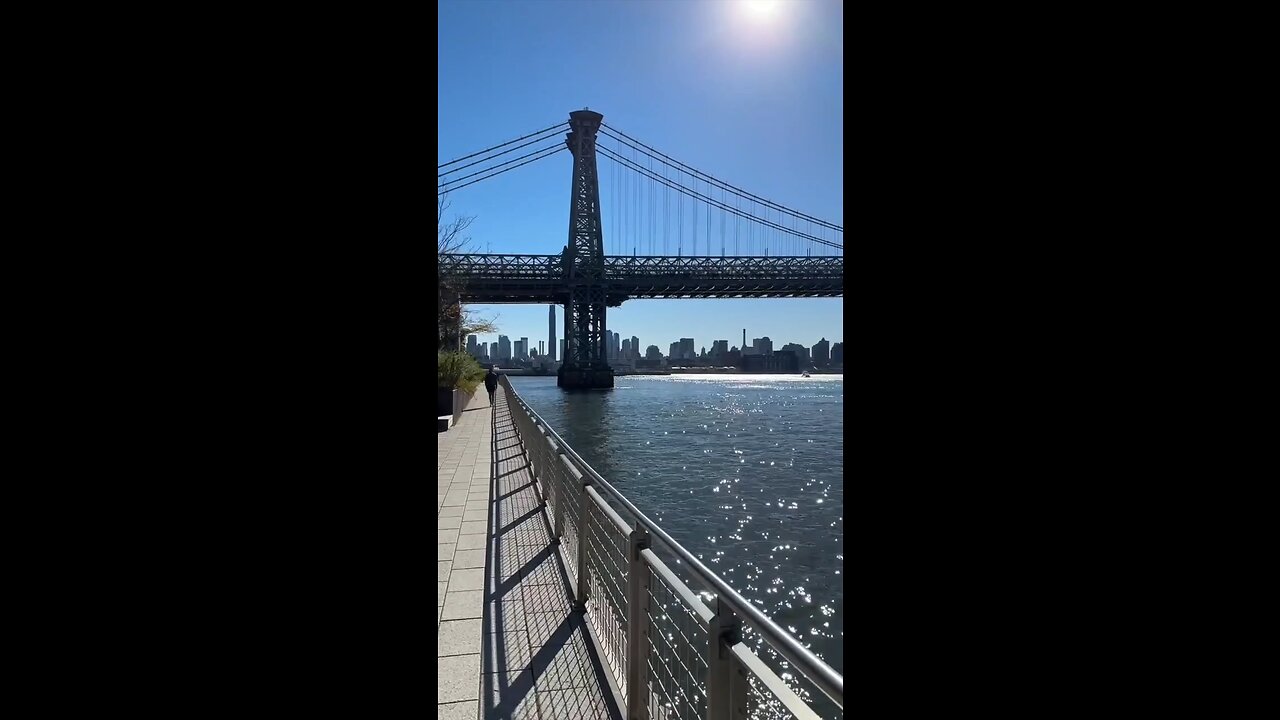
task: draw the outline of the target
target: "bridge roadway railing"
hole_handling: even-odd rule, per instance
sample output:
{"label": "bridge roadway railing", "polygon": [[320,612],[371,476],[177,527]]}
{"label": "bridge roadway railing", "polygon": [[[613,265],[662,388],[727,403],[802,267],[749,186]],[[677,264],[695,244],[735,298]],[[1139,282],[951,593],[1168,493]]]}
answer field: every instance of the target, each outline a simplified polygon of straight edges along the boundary
{"label": "bridge roadway railing", "polygon": [[[746,626],[805,678],[843,709],[843,678],[704,565],[598,474],[518,395],[505,375],[499,379],[506,393],[518,435],[547,504],[547,512],[565,564],[574,583],[576,605],[584,610],[599,644],[604,661],[625,698],[628,720],[719,720],[793,718],[817,720],[820,716],[741,640]],[[714,598],[707,605],[655,552],[655,547],[679,563],[681,571]]]}
{"label": "bridge roadway railing", "polygon": [[[603,259],[605,279],[620,282],[650,280],[654,278],[681,277],[713,279],[793,280],[826,279],[843,280],[843,256],[829,257],[776,256],[771,257],[635,256],[608,256]],[[438,259],[442,275],[481,279],[492,278],[510,280],[555,280],[564,278],[565,268],[562,255],[480,254],[439,254]]]}

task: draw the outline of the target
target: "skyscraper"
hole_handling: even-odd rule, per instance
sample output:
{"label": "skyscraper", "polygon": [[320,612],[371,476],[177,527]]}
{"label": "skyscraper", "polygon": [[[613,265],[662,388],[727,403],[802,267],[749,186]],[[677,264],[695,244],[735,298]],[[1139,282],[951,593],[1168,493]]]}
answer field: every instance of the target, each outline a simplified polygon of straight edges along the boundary
{"label": "skyscraper", "polygon": [[612,332],[612,355],[615,359],[620,357],[620,335],[616,332]]}
{"label": "skyscraper", "polygon": [[509,338],[504,335],[499,335],[498,344],[498,349],[495,361],[509,361],[511,358],[511,343]]}
{"label": "skyscraper", "polygon": [[836,342],[831,347],[831,364],[836,365],[843,365],[843,342]]}
{"label": "skyscraper", "polygon": [[694,339],[690,338],[681,338],[679,342],[681,354],[682,358],[691,359],[697,357],[697,352],[694,345]]}
{"label": "skyscraper", "polygon": [[829,363],[830,351],[830,343],[824,337],[812,347],[812,359],[815,366],[821,367],[825,366]]}
{"label": "skyscraper", "polygon": [[478,348],[477,343],[478,339],[476,335],[472,334],[467,336],[467,353],[473,357],[478,356]]}
{"label": "skyscraper", "polygon": [[556,319],[555,310],[556,306],[554,304],[549,307],[549,334],[546,348],[550,355],[550,360],[554,362],[557,358],[556,353]]}
{"label": "skyscraper", "polygon": [[639,340],[637,336],[631,336],[631,346],[634,359],[639,359],[641,356],[641,352]]}
{"label": "skyscraper", "polygon": [[781,348],[781,351],[787,351],[794,352],[796,355],[801,367],[808,367],[810,363],[809,359],[810,355],[810,351],[808,347],[802,345],[797,343],[788,343]]}
{"label": "skyscraper", "polygon": [[631,355],[631,342],[629,338],[622,340],[621,357],[626,359],[630,359]]}
{"label": "skyscraper", "polygon": [[520,342],[521,344],[521,350],[518,354],[518,357],[523,360],[527,360],[529,356],[529,341],[527,337],[522,337]]}
{"label": "skyscraper", "polygon": [[756,338],[752,341],[757,354],[768,355],[773,355],[773,347],[771,339],[767,336],[760,338]]}

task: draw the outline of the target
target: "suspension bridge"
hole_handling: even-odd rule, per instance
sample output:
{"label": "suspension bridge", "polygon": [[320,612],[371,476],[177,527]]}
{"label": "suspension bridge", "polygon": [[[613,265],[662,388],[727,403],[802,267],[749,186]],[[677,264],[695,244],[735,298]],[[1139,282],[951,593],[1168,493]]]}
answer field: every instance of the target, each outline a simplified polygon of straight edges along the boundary
{"label": "suspension bridge", "polygon": [[[568,121],[438,165],[438,195],[464,188],[568,150],[573,158],[568,242],[558,255],[442,253],[438,256],[441,288],[448,288],[448,303],[546,303],[564,306],[566,348],[557,382],[563,388],[612,388],[614,374],[607,362],[607,309],[634,298],[758,298],[843,296],[843,227],[754,195],[683,163],[604,123],[602,113],[583,110],[571,112]],[[610,240],[605,239],[597,158],[609,160]],[[547,145],[496,163],[508,154],[550,141]]]}

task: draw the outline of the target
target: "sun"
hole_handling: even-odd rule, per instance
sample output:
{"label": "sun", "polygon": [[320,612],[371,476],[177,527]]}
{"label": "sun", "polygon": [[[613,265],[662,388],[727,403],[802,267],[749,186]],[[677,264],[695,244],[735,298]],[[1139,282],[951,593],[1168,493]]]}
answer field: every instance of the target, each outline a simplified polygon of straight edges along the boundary
{"label": "sun", "polygon": [[763,20],[773,17],[776,13],[780,4],[779,0],[742,0],[742,5],[747,16],[757,20]]}

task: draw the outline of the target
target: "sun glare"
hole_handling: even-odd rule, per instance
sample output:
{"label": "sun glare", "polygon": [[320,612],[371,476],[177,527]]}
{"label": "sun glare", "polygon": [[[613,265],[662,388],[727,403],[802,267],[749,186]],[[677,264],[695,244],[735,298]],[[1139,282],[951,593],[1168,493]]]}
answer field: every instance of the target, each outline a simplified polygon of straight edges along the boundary
{"label": "sun glare", "polygon": [[744,8],[746,15],[757,20],[764,20],[772,17],[778,9],[779,4],[779,0],[742,0],[742,4]]}

